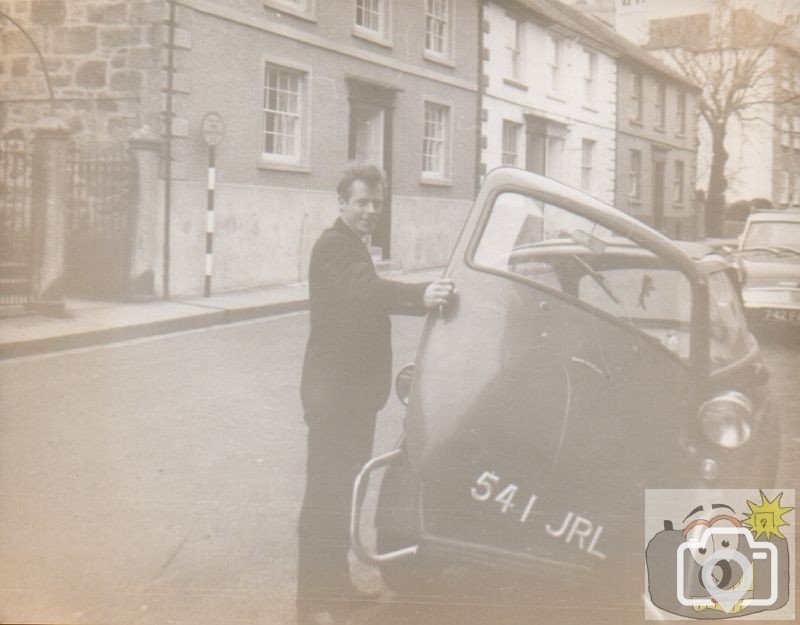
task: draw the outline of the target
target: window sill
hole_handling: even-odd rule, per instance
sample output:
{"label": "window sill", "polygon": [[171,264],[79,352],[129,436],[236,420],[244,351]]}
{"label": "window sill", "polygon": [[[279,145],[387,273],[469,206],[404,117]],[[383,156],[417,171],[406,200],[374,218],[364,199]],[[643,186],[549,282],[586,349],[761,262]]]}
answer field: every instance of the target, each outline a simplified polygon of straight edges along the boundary
{"label": "window sill", "polygon": [[676,138],[682,139],[686,139],[686,135],[687,136],[685,132],[676,132],[675,134]]}
{"label": "window sill", "polygon": [[282,2],[279,0],[262,0],[262,3],[265,9],[270,9],[311,22],[316,23],[318,18],[310,11],[305,11],[289,4]]}
{"label": "window sill", "polygon": [[629,121],[630,125],[636,126],[639,127],[643,127],[644,124],[640,118],[630,118]]}
{"label": "window sill", "polygon": [[503,78],[503,83],[506,85],[522,91],[528,91],[528,86],[518,81],[511,78]]}
{"label": "window sill", "polygon": [[387,48],[392,49],[393,45],[392,41],[374,31],[355,25],[352,28],[352,35],[370,42]]}
{"label": "window sill", "polygon": [[590,104],[583,104],[581,109],[594,113],[599,113],[599,109],[596,108]]}
{"label": "window sill", "polygon": [[270,160],[262,156],[258,163],[258,169],[290,172],[299,173],[312,173],[310,168],[307,164],[276,161]]}
{"label": "window sill", "polygon": [[666,130],[665,127],[661,126],[654,126],[653,131],[656,132],[663,134],[666,134]]}
{"label": "window sill", "polygon": [[456,68],[456,64],[448,58],[437,53],[431,51],[425,50],[423,53],[423,58],[426,60],[451,68]]}
{"label": "window sill", "polygon": [[555,92],[548,92],[546,95],[547,98],[561,103],[566,103],[566,100],[559,94]]}
{"label": "window sill", "polygon": [[451,187],[453,183],[450,179],[432,175],[427,175],[423,174],[420,179],[420,184],[426,185],[446,187]]}
{"label": "window sill", "polygon": [[684,210],[685,206],[684,203],[680,202],[682,203],[673,203],[673,208],[676,210],[680,210],[680,211]]}
{"label": "window sill", "polygon": [[642,202],[641,198],[633,197],[629,196],[628,201],[629,205],[633,206],[640,207],[642,206]]}

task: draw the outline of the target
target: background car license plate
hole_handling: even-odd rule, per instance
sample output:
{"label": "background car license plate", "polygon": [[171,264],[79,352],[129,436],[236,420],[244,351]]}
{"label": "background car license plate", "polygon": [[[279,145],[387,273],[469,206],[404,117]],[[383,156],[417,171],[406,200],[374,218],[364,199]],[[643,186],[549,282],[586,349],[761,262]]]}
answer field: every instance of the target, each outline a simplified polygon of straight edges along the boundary
{"label": "background car license plate", "polygon": [[762,311],[762,318],[766,321],[777,321],[796,324],[800,323],[800,310],[773,309],[769,308]]}

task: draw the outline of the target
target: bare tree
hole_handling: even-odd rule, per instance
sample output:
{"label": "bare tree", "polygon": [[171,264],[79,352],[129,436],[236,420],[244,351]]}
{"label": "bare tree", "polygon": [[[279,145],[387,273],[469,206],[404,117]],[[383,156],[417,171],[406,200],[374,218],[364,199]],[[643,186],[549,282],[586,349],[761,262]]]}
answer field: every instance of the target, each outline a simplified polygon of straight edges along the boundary
{"label": "bare tree", "polygon": [[[649,49],[656,52],[701,88],[702,92],[698,97],[698,109],[700,117],[709,130],[711,158],[706,204],[706,227],[708,234],[721,235],[727,185],[726,171],[729,155],[724,144],[733,119],[743,123],[756,120],[767,121],[771,124],[782,124],[782,115],[775,115],[775,108],[798,100],[793,78],[787,82],[787,58],[795,58],[795,66],[799,65],[800,52],[791,43],[792,20],[785,16],[770,20],[761,16],[752,8],[730,0],[713,0],[711,11],[705,14],[651,21]],[[793,75],[794,69],[789,62],[788,69]]]}

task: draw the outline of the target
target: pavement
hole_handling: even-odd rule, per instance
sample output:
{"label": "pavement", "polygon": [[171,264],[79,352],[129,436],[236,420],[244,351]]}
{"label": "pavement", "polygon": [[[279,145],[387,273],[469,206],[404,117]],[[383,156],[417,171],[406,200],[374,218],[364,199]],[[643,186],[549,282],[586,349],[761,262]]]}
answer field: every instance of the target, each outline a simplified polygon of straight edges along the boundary
{"label": "pavement", "polygon": [[[308,283],[297,283],[213,294],[209,297],[176,298],[171,300],[155,299],[147,301],[106,301],[69,298],[65,299],[65,315],[56,317],[33,313],[0,317],[0,359],[4,359],[97,345],[229,323],[267,316],[308,309]],[[396,271],[387,272],[384,277],[411,282],[420,282],[434,279],[442,275],[442,267],[401,273]]]}

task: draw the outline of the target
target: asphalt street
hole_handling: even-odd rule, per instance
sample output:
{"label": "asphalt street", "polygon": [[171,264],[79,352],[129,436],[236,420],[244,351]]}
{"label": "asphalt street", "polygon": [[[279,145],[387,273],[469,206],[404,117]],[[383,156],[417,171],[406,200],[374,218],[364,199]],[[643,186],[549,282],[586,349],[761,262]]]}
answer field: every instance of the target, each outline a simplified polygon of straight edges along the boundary
{"label": "asphalt street", "polygon": [[[300,313],[101,347],[0,362],[0,623],[131,624],[294,624],[296,525],[304,481],[305,431],[297,392],[307,328],[307,314]],[[400,623],[407,625],[458,623],[490,624],[523,622],[518,609],[472,595],[445,605],[399,602],[386,592],[384,602],[358,612],[353,625]],[[797,489],[800,473],[800,347],[774,335],[763,343],[772,378],[774,405],[782,416],[784,430],[780,486]],[[412,360],[422,319],[400,317],[394,321],[396,368]],[[392,449],[401,432],[401,407],[393,396],[381,418],[375,445],[376,452]],[[614,615],[586,614],[545,605],[525,622],[616,622]],[[377,572],[356,562],[354,568],[361,587],[383,588]]]}

